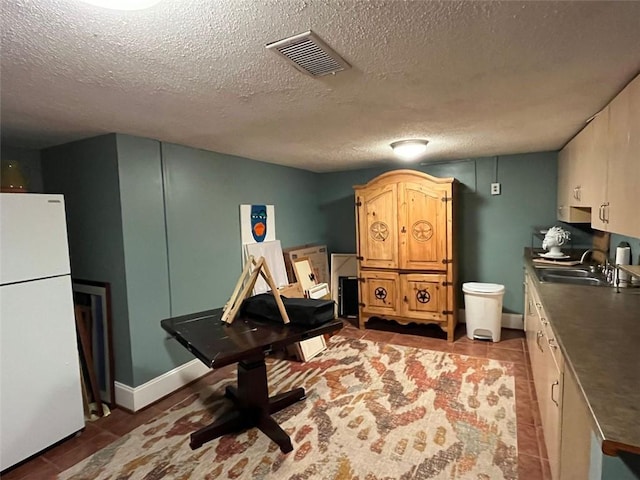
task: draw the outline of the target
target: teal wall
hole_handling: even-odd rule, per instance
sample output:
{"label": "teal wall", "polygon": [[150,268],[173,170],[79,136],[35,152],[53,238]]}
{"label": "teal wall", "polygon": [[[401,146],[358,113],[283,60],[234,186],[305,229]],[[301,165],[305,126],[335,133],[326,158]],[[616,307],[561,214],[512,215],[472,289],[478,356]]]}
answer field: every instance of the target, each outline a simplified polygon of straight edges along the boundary
{"label": "teal wall", "polygon": [[[353,185],[365,183],[385,171],[408,167],[398,164],[386,169],[369,169],[321,174],[131,136],[110,134],[41,151],[44,192],[65,194],[73,277],[111,283],[116,380],[134,388],[192,359],[188,352],[166,337],[158,323],[163,318],[222,306],[228,299],[242,268],[240,245],[239,205],[257,203],[274,204],[277,235],[284,248],[314,242],[326,243],[332,253],[355,252],[355,222]],[[522,313],[522,255],[524,246],[532,246],[532,227],[556,225],[556,153],[549,152],[463,160],[415,166],[417,170],[441,177],[452,176],[459,180],[456,223],[460,280],[503,283],[506,287],[504,310],[510,312]],[[564,225],[574,231],[575,246],[590,244],[589,228]],[[639,240],[613,235],[612,246],[622,239],[630,241],[637,260]],[[496,180],[502,184],[502,195],[490,196],[490,184]]]}
{"label": "teal wall", "polygon": [[185,349],[173,341],[165,342],[166,335],[159,325],[160,319],[171,317],[165,217],[164,209],[163,179],[161,157],[161,145],[158,141],[117,134],[118,176],[122,215],[122,228],[126,275],[126,288],[128,304],[129,331],[131,347],[133,385],[137,386],[193,358]]}
{"label": "teal wall", "polygon": [[283,248],[322,241],[322,225],[317,199],[319,190],[316,174],[309,172],[171,144],[162,144],[162,154],[164,168],[172,314],[177,315],[225,305],[242,270],[239,204],[272,204],[275,208],[276,231]]}
{"label": "teal wall", "polygon": [[113,335],[116,381],[136,387],[192,359],[191,355],[173,340],[169,340],[158,324],[163,318],[222,306],[227,301],[242,270],[239,204],[263,203],[274,204],[277,236],[283,248],[322,241],[322,223],[318,206],[318,174],[131,136],[113,134],[94,138],[44,150],[42,154],[45,192],[65,194],[73,278],[110,282],[112,291]]}
{"label": "teal wall", "polygon": [[129,385],[133,385],[132,360],[126,286],[126,278],[118,167],[115,135],[111,134],[42,150],[42,170],[45,193],[64,193],[66,207],[72,278],[109,282],[111,287],[113,344],[115,363],[115,380]]}
{"label": "teal wall", "polygon": [[[522,313],[523,299],[522,280],[523,248],[532,244],[532,230],[534,226],[556,224],[556,191],[557,157],[556,152],[547,152],[473,159],[436,164],[421,165],[412,168],[440,177],[453,176],[460,181],[456,203],[456,230],[460,283],[471,281],[500,283],[505,285],[504,308],[506,312]],[[387,169],[371,169],[325,174],[320,175],[320,208],[325,219],[325,233],[330,251],[334,253],[355,252],[355,219],[353,185],[365,183],[385,171],[406,167],[397,165]],[[497,180],[501,184],[502,194],[497,196],[490,195],[490,184]],[[462,307],[463,296],[459,295]]]}
{"label": "teal wall", "polygon": [[618,457],[612,457],[607,455],[603,455],[602,468],[602,480],[636,480],[640,479],[640,455],[625,452],[621,452]]}

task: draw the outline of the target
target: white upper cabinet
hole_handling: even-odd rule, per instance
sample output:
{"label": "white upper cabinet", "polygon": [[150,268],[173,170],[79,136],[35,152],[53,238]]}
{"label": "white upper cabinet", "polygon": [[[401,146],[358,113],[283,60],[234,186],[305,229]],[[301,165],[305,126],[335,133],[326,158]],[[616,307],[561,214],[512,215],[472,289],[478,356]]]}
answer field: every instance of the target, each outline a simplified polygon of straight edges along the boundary
{"label": "white upper cabinet", "polygon": [[579,147],[578,136],[571,141],[559,152],[558,161],[558,171],[557,180],[558,184],[557,199],[557,210],[558,220],[570,223],[588,223],[591,219],[591,211],[589,207],[579,201],[582,195],[582,182],[577,178],[580,171],[579,160]]}
{"label": "white upper cabinet", "polygon": [[640,215],[637,210],[637,193],[640,188],[640,76],[638,76],[574,138],[560,151],[558,159],[558,219],[567,222],[589,222],[596,229],[640,238]]}
{"label": "white upper cabinet", "polygon": [[592,213],[592,226],[597,229],[640,238],[640,214],[638,210],[638,198],[640,187],[640,76],[634,79],[609,105],[608,126],[608,134],[605,146],[607,154],[607,164],[606,175],[603,179],[604,187]]}
{"label": "white upper cabinet", "polygon": [[608,133],[608,108],[604,108],[576,137],[577,143],[575,168],[572,172],[574,176],[574,185],[572,185],[572,206],[586,207],[593,208],[601,196],[604,189],[603,179],[606,175],[607,165],[606,150],[605,146]]}

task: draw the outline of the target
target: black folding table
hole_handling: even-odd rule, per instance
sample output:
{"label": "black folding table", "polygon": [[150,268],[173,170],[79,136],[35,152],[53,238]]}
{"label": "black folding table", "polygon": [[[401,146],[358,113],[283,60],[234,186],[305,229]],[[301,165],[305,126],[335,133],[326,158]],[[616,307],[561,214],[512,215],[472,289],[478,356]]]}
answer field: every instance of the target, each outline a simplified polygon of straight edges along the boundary
{"label": "black folding table", "polygon": [[161,326],[199,359],[211,368],[218,368],[238,362],[237,387],[226,387],[225,396],[234,402],[234,409],[220,417],[211,424],[191,434],[190,445],[193,450],[207,442],[223,435],[256,427],[277,443],[284,454],[293,450],[290,438],[270,415],[298,401],[305,399],[305,389],[299,388],[269,397],[265,357],[274,351],[280,350],[293,343],[317,336],[338,331],[343,325],[341,320],[334,320],[312,327],[239,317],[230,325],[221,321],[222,309],[215,309],[162,320]]}

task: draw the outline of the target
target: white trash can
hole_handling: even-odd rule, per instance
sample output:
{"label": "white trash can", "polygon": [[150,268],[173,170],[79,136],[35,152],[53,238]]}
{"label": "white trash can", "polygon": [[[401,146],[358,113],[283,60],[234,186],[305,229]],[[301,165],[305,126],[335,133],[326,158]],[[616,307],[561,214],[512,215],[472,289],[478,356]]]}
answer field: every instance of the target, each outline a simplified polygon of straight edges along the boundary
{"label": "white trash can", "polygon": [[468,282],[463,284],[462,289],[464,293],[467,337],[471,339],[490,339],[494,342],[500,342],[501,326],[501,321],[503,297],[505,289],[504,285],[489,283]]}

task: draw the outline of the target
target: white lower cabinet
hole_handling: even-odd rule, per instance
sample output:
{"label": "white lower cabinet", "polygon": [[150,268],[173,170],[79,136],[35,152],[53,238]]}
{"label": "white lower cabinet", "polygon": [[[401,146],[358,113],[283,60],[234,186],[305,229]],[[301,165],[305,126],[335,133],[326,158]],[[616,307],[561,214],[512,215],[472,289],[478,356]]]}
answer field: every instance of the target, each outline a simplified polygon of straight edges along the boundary
{"label": "white lower cabinet", "polygon": [[602,439],[596,433],[594,419],[578,380],[559,348],[554,331],[545,311],[534,283],[525,270],[525,294],[524,319],[526,339],[543,429],[546,448],[553,480],[638,480],[637,468],[628,466],[621,458],[602,454]]}
{"label": "white lower cabinet", "polygon": [[592,429],[591,428],[590,415],[577,382],[571,372],[567,371],[564,378],[562,421],[562,429],[563,437],[567,440],[561,443],[560,464],[560,477],[564,480],[584,480],[589,478],[590,458]]}
{"label": "white lower cabinet", "polygon": [[548,458],[553,480],[560,479],[560,456],[563,392],[563,380],[564,360],[557,345],[556,339],[545,313],[536,291],[528,277],[526,277],[525,318],[525,326],[526,338],[534,380],[535,389],[540,412]]}

